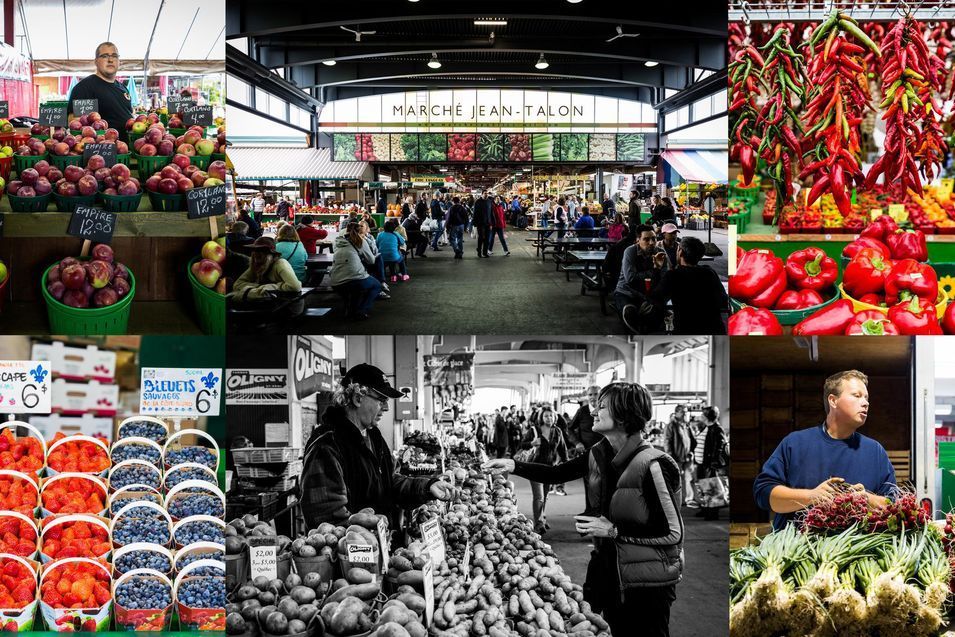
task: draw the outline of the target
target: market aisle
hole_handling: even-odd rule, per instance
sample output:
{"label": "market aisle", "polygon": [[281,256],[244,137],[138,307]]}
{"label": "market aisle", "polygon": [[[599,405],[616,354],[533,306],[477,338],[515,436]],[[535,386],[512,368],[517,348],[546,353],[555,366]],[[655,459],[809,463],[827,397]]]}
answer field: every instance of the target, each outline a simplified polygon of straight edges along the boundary
{"label": "market aisle", "polygon": [[[708,522],[696,517],[694,509],[683,508],[686,537],[684,547],[686,566],[683,580],[677,587],[677,599],[671,610],[671,634],[675,637],[720,637],[728,634],[727,584],[728,552],[728,515],[725,508],[719,521]],[[554,548],[563,568],[574,581],[583,584],[590,555],[590,544],[575,531],[573,516],[584,510],[583,482],[579,480],[565,485],[568,496],[549,496],[546,509],[547,519],[552,528],[543,538]],[[520,511],[530,518],[532,502],[529,481],[512,475]]]}

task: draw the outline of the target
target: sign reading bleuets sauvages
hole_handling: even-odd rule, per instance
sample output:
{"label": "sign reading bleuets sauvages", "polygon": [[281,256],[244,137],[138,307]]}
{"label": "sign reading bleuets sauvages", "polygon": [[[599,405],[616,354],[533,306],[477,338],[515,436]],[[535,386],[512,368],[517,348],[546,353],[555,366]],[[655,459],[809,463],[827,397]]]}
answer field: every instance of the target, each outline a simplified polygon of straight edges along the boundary
{"label": "sign reading bleuets sauvages", "polygon": [[331,359],[315,351],[312,341],[306,337],[296,336],[292,344],[292,362],[293,376],[296,398],[301,399],[321,391],[333,391],[333,364]]}
{"label": "sign reading bleuets sauvages", "polygon": [[19,413],[30,413],[47,414],[51,413],[51,394],[50,377],[51,365],[49,361],[0,360],[0,413],[14,414]]}
{"label": "sign reading bleuets sauvages", "polygon": [[75,117],[79,117],[99,110],[98,99],[94,98],[90,98],[88,99],[82,99],[72,100],[72,112]]}
{"label": "sign reading bleuets sauvages", "polygon": [[192,220],[226,214],[226,189],[225,184],[206,187],[194,188],[187,191],[187,218]]}
{"label": "sign reading bleuets sauvages", "polygon": [[41,105],[39,109],[39,114],[38,118],[40,124],[45,126],[66,127],[68,124],[68,109],[67,105],[55,105],[49,106],[45,105]]}
{"label": "sign reading bleuets sauvages", "polygon": [[226,373],[226,405],[233,405],[288,404],[288,371],[284,369],[228,369]]}
{"label": "sign reading bleuets sauvages", "polygon": [[67,234],[84,240],[88,240],[100,243],[110,243],[115,229],[117,217],[116,213],[111,212],[101,208],[78,206],[71,216]]}
{"label": "sign reading bleuets sauvages", "polygon": [[154,368],[144,367],[141,371],[140,406],[140,415],[180,417],[218,416],[220,411],[221,387],[222,370],[207,368]]}
{"label": "sign reading bleuets sauvages", "polygon": [[189,106],[193,104],[193,101],[191,97],[186,97],[178,95],[174,95],[167,98],[167,110],[169,115],[180,112],[180,109],[185,106]]}
{"label": "sign reading bleuets sauvages", "polygon": [[102,156],[107,167],[111,167],[117,163],[116,147],[114,144],[100,143],[89,143],[84,146],[83,157],[83,161],[84,165],[88,165],[90,157],[94,155],[98,155]]}
{"label": "sign reading bleuets sauvages", "polygon": [[0,118],[9,118],[9,102],[6,100],[0,100]]}
{"label": "sign reading bleuets sauvages", "polygon": [[180,107],[180,111],[183,120],[183,124],[187,127],[194,125],[205,126],[212,126],[212,106],[200,106],[191,104]]}

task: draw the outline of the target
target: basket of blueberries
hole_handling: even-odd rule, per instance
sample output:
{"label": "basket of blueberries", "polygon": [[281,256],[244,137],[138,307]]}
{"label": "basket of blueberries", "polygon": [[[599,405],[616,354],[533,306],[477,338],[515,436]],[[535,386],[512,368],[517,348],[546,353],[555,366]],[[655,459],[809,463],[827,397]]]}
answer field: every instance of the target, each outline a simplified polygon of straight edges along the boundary
{"label": "basket of blueberries", "polygon": [[131,543],[114,551],[113,560],[114,571],[118,574],[124,574],[139,569],[150,569],[171,576],[173,569],[173,556],[170,550],[158,544],[142,543]]}
{"label": "basket of blueberries", "polygon": [[217,478],[213,470],[206,466],[196,463],[186,463],[174,466],[167,471],[164,477],[164,485],[167,491],[181,483],[188,480],[195,480],[208,482],[215,485],[218,484]]}
{"label": "basket of blueberries", "polygon": [[204,515],[224,519],[225,511],[225,498],[218,486],[201,480],[188,480],[182,482],[170,489],[165,498],[165,507],[174,522],[196,515]]}
{"label": "basket of blueberries", "polygon": [[158,418],[150,416],[133,416],[122,421],[119,426],[118,431],[118,435],[119,439],[130,438],[146,438],[158,444],[163,444],[168,434],[168,425],[162,420]]}
{"label": "basket of blueberries", "polygon": [[[214,630],[223,631],[225,627],[225,614],[223,610],[226,604],[226,598],[224,565],[219,561],[200,559],[186,566],[176,577],[173,589],[181,630]],[[215,568],[220,575],[212,576],[201,576],[194,574],[204,567]]]}
{"label": "basket of blueberries", "polygon": [[128,459],[113,466],[109,474],[109,483],[111,491],[134,485],[142,485],[158,490],[162,484],[162,477],[157,466],[141,459]]}
{"label": "basket of blueberries", "polygon": [[169,518],[169,514],[160,506],[149,502],[137,502],[128,504],[120,510],[111,521],[111,536],[115,548],[135,543],[151,543],[166,547],[170,546],[172,539],[172,523]]}
{"label": "basket of blueberries", "polygon": [[160,464],[162,453],[162,449],[156,441],[147,438],[139,437],[130,437],[117,440],[112,446],[110,454],[113,465],[129,460],[141,460],[156,466]]}
{"label": "basket of blueberries", "polygon": [[[185,429],[170,435],[163,448],[163,463],[166,470],[174,466],[186,463],[194,463],[209,467],[214,471],[218,470],[219,456],[219,448],[214,438],[204,431],[193,429]],[[186,436],[194,436],[206,440],[211,444],[211,448],[196,444],[183,444],[182,439]]]}
{"label": "basket of blueberries", "polygon": [[114,616],[117,630],[152,631],[163,631],[169,629],[172,616],[172,584],[168,577],[158,570],[144,569],[138,569],[121,574],[114,583]]}
{"label": "basket of blueberries", "polygon": [[109,499],[110,503],[109,507],[110,515],[115,516],[126,506],[134,502],[151,502],[161,507],[163,503],[162,497],[156,489],[142,485],[137,485],[133,484],[120,488],[110,495]]}
{"label": "basket of blueberries", "polygon": [[225,523],[222,519],[205,515],[195,515],[181,520],[173,526],[173,536],[175,543],[178,548],[199,542],[210,542],[218,544],[224,544],[224,533]]}

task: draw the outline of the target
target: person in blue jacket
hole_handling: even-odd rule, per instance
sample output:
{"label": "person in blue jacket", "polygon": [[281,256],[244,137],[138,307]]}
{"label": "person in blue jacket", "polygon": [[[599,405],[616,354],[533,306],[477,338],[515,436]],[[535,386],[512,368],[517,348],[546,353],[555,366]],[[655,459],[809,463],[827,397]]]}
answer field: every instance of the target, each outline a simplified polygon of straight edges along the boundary
{"label": "person in blue jacket", "polygon": [[589,211],[588,207],[584,206],[582,209],[582,214],[576,222],[574,226],[578,236],[583,238],[588,237],[593,237],[594,235],[595,222]]}
{"label": "person in blue jacket", "polygon": [[376,239],[385,267],[391,271],[391,282],[397,282],[399,275],[402,281],[408,281],[410,277],[407,272],[404,258],[400,249],[405,246],[405,242],[401,235],[396,232],[397,222],[393,220],[389,220],[384,224],[383,231],[377,235]]}
{"label": "person in blue jacket", "polygon": [[885,498],[896,493],[895,473],[886,451],[878,442],[859,433],[867,418],[869,406],[866,375],[855,369],[831,375],[824,383],[824,398],[827,416],[822,424],[787,435],[764,464],[754,483],[754,495],[759,507],[775,512],[773,524],[775,530],[782,529],[804,509],[816,502],[829,500],[846,488],[867,493],[870,508],[877,509],[885,504]]}

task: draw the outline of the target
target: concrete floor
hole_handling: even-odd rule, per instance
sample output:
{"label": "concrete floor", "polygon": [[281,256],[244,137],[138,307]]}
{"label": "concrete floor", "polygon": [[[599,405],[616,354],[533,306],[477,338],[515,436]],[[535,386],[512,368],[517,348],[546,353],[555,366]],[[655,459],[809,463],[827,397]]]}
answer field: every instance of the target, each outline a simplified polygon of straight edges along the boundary
{"label": "concrete floor", "polygon": [[[728,590],[729,534],[728,509],[722,509],[720,520],[709,522],[695,516],[696,509],[684,508],[682,512],[685,526],[684,552],[686,557],[683,581],[676,586],[677,598],[671,609],[670,633],[675,637],[722,637],[728,635]],[[566,497],[550,495],[544,512],[551,529],[544,537],[560,559],[561,565],[574,582],[583,584],[592,546],[586,538],[582,538],[575,530],[573,516],[584,510],[583,482],[579,480],[565,485]],[[515,476],[510,476],[516,487],[519,510],[530,518],[532,499],[528,480]]]}
{"label": "concrete floor", "polygon": [[[537,257],[529,238],[536,235],[509,228],[506,239],[512,254],[506,258],[497,243],[491,259],[479,259],[476,255],[476,240],[465,236],[463,260],[455,260],[448,245],[437,252],[428,249],[426,259],[417,258],[407,262],[411,281],[391,285],[391,299],[376,303],[369,319],[359,322],[345,322],[341,299],[333,293],[310,297],[309,308],[332,308],[322,317],[304,317],[265,329],[257,327],[251,331],[311,334],[420,334],[424,333],[499,334],[503,333],[622,334],[627,330],[613,311],[606,316],[601,313],[598,295],[592,291],[582,296],[579,276],[572,273],[568,283],[565,273],[557,272],[551,258],[543,261]],[[727,280],[727,235],[724,229],[713,231],[713,241],[725,254],[708,264]],[[707,241],[706,231],[681,231]]]}

